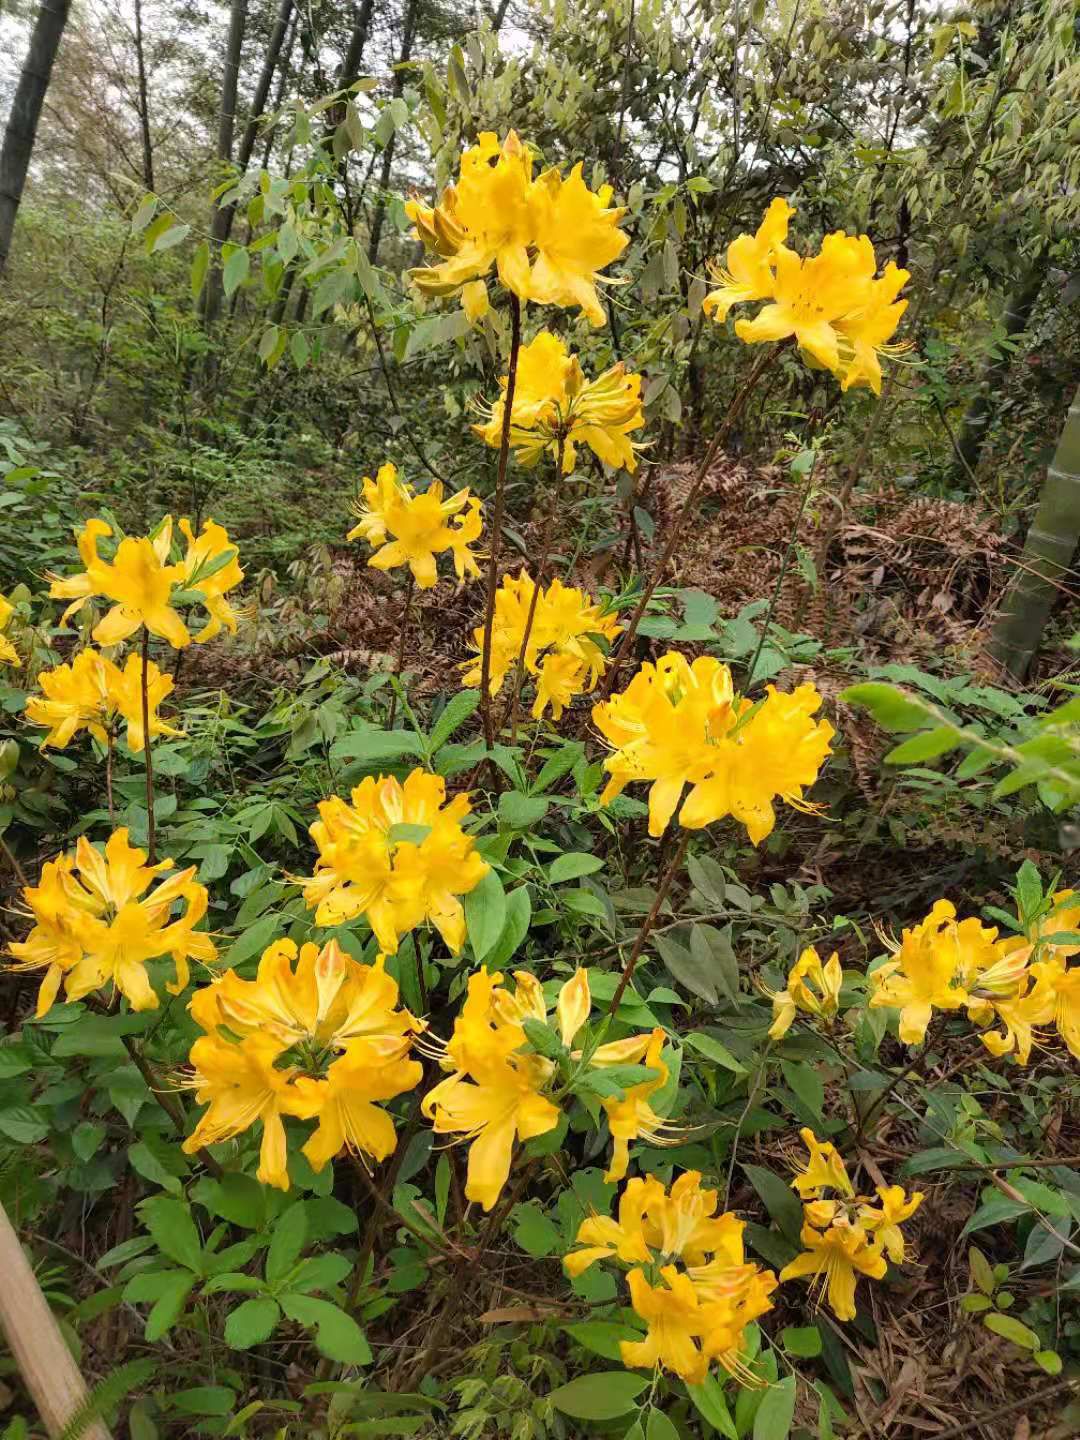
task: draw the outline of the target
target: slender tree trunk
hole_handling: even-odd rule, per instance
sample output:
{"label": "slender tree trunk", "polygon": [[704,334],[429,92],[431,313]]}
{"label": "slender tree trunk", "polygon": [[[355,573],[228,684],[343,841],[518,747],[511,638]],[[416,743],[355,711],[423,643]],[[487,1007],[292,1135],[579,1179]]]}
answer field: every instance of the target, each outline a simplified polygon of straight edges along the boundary
{"label": "slender tree trunk", "polygon": [[138,85],[138,109],[141,137],[143,182],[147,190],[152,192],[155,188],[153,162],[153,153],[149,113],[149,98],[142,19],[142,0],[134,0],[136,54]]}
{"label": "slender tree trunk", "polygon": [[1029,530],[1016,578],[1008,593],[997,618],[990,644],[990,653],[1017,679],[1024,678],[1040,643],[1043,629],[1060,591],[1060,583],[1069,570],[1080,539],[1080,392],[1078,388],[1067,416],[1052,463],[1048,469],[1038,511]]}
{"label": "slender tree trunk", "polygon": [[[232,0],[226,48],[218,127],[217,158],[222,171],[232,160],[238,93],[238,78],[247,14],[247,0]],[[202,315],[207,326],[211,325],[220,309],[222,294],[221,274],[219,262],[221,248],[231,228],[231,207],[221,208],[215,205],[211,220],[211,265],[201,296]]]}
{"label": "slender tree trunk", "polygon": [[[259,123],[265,111],[273,79],[289,28],[293,10],[293,0],[281,0],[249,111],[248,120],[237,156],[237,163],[241,171],[246,171],[253,153],[259,130]],[[232,214],[234,207],[230,207],[230,226]]]}
{"label": "slender tree trunk", "polygon": [[69,14],[70,0],[41,0],[25,61],[20,75],[0,152],[0,275],[5,268],[40,117],[54,62]]}
{"label": "slender tree trunk", "polygon": [[[385,215],[387,192],[390,184],[392,163],[396,137],[396,133],[390,136],[383,152],[378,194],[373,215],[368,250],[368,259],[372,265],[376,264]],[[418,0],[406,0],[403,22],[402,46],[393,79],[392,94],[394,98],[401,97],[405,84],[405,72],[403,68],[410,58],[415,35],[418,5]]]}
{"label": "slender tree trunk", "polygon": [[[282,51],[278,83],[273,101],[272,110],[276,112],[280,111],[284,100],[285,92],[291,72],[291,59],[298,29],[298,14],[294,8],[292,17]],[[277,127],[275,123],[266,133],[262,154],[261,167],[267,168],[273,148]]]}
{"label": "slender tree trunk", "polygon": [[[1008,349],[987,362],[978,391],[971,401],[964,416],[957,442],[957,469],[968,476],[976,469],[982,452],[993,406],[1009,371],[1013,357]],[[1046,273],[1046,258],[1041,254],[1022,277],[1016,288],[1007,299],[1003,315],[1006,338],[1010,339],[1026,329],[1042,289]]]}
{"label": "slender tree trunk", "polygon": [[355,21],[337,79],[337,89],[345,89],[359,78],[360,65],[369,35],[375,0],[361,0],[361,4],[355,13]]}

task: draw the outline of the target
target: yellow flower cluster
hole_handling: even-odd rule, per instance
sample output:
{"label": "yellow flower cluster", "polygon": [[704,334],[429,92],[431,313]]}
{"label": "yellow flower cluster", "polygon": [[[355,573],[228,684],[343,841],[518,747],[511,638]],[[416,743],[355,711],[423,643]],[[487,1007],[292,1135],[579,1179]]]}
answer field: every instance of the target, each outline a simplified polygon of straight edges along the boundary
{"label": "yellow flower cluster", "polygon": [[[531,714],[539,720],[549,705],[557,721],[575,696],[593,689],[606,667],[606,652],[601,643],[609,647],[622,628],[612,614],[607,614],[582,590],[566,586],[557,578],[537,593],[536,585],[524,568],[516,578],[507,574],[496,594],[491,646],[490,691],[495,696],[521,656],[525,672],[536,677],[536,697]],[[474,630],[475,658],[462,664],[464,683],[472,687],[481,683],[484,629],[482,625]]]}
{"label": "yellow flower cluster", "polygon": [[605,322],[596,288],[597,273],[618,258],[628,243],[628,236],[617,228],[625,210],[611,207],[612,188],[604,185],[595,193],[585,185],[580,161],[565,179],[552,167],[534,178],[532,154],[512,130],[501,144],[495,133],[482,131],[475,145],[463,152],[457,184],[447,188],[434,208],[414,199],[405,206],[418,238],[440,261],[409,273],[417,286],[427,296],[460,293],[471,320],[482,316],[489,306],[484,278],[495,266],[500,282],[522,301],[579,308],[596,327]]}
{"label": "yellow flower cluster", "polygon": [[423,1026],[398,1004],[398,985],[385,971],[381,954],[373,967],[351,960],[333,939],[322,947],[283,939],[263,951],[255,980],[244,980],[231,970],[194,994],[189,1009],[205,1034],[193,1043],[190,1058],[194,1073],[189,1082],[199,1103],[208,1107],[183,1147],[188,1154],[239,1135],[260,1121],[262,1133],[258,1179],[282,1189],[289,1189],[287,1141],[282,1116],[319,1120],[302,1150],[316,1172],[344,1150],[381,1162],[397,1147],[393,1118],[378,1105],[416,1087],[423,1068],[408,1056],[413,1037]]}
{"label": "yellow flower cluster", "polygon": [[[30,723],[48,728],[40,747],[65,748],[81,730],[86,730],[103,744],[113,738],[121,722],[125,723],[128,749],[137,754],[144,749],[142,702],[143,661],[139,655],[129,655],[123,669],[97,651],[89,648],[78,653],[70,664],[61,664],[38,675],[38,683],[43,694],[29,697],[24,714]],[[166,723],[157,714],[158,707],[173,690],[174,680],[151,660],[147,667],[147,710],[151,737],[158,735],[178,736],[184,732]]]}
{"label": "yellow flower cluster", "polygon": [[659,1365],[695,1385],[703,1382],[713,1360],[729,1373],[747,1377],[741,1356],[746,1325],[773,1307],[770,1297],[778,1282],[774,1273],[746,1260],[743,1241],[744,1222],[729,1212],[717,1216],[718,1192],[702,1189],[700,1172],[683,1172],[667,1190],[655,1177],[631,1179],[619,1199],[618,1219],[595,1215],[581,1222],[575,1242],[584,1248],[568,1252],[563,1265],[573,1278],[599,1260],[617,1260],[633,1267],[627,1277],[633,1309],[648,1325],[644,1341],[620,1341],[621,1358],[627,1366],[652,1369]]}
{"label": "yellow flower cluster", "polygon": [[[62,981],[68,1001],[75,1001],[110,983],[126,997],[134,1011],[157,1008],[159,1003],[147,972],[147,961],[171,955],[177,978],[165,988],[178,995],[189,982],[189,960],[211,962],[218,952],[209,934],[194,929],[208,909],[208,891],[194,880],[195,866],[174,874],[146,893],[157,877],[174,868],[172,859],[147,866],[145,852],[129,844],[127,828],[113,832],[102,854],[81,836],[73,856],[61,855],[44,865],[38,885],[24,888],[23,895],[35,922],[27,940],[10,945],[15,971],[45,970],[35,1010],[39,1018],[52,1007]],[[185,906],[177,919],[170,918],[177,901]]]}
{"label": "yellow flower cluster", "polygon": [[468,796],[461,793],[446,803],[444,779],[417,767],[403,783],[392,777],[367,777],[352,791],[351,804],[336,796],[318,804],[320,818],[309,829],[319,852],[314,875],[301,880],[305,902],[316,910],[315,924],[328,927],[365,915],[382,951],[396,953],[401,937],[426,921],[432,922],[454,954],[460,950],[465,938],[465,916],[459,897],[474,889],[489,869],[460,825],[471,809]]}
{"label": "yellow flower cluster", "polygon": [[[1020,1064],[1028,1063],[1037,1027],[1053,1023],[1073,1055],[1080,1059],[1080,966],[1068,966],[1068,958],[1080,952],[1080,942],[1054,940],[1080,930],[1080,897],[1068,889],[1055,895],[1053,911],[1037,923],[1033,935],[998,938],[998,931],[971,917],[957,922],[955,906],[940,899],[921,923],[904,931],[894,957],[870,974],[870,1006],[899,1009],[899,1039],[908,1044],[923,1043],[933,1011],[953,1012],[966,1009],[969,1020],[987,1031],[980,1038],[995,1057],[1013,1053]],[[985,1029],[1000,1021],[1001,1031]]]}
{"label": "yellow flower cluster", "polygon": [[[552,1060],[532,1050],[523,1024],[529,1020],[548,1025],[548,1007],[539,980],[526,972],[514,972],[515,990],[505,988],[502,973],[479,970],[469,978],[466,998],[445,1047],[429,1041],[442,1069],[451,1073],[423,1097],[422,1110],[439,1134],[460,1134],[470,1141],[465,1195],[490,1211],[508,1178],[515,1143],[545,1134],[559,1124],[560,1110],[543,1092],[551,1087],[557,1070]],[[665,1032],[660,1029],[597,1046],[586,1058],[580,1050],[570,1054],[578,1064],[598,1068],[644,1064],[654,1075],[601,1098],[614,1142],[613,1160],[605,1179],[618,1180],[627,1173],[629,1140],[642,1136],[662,1145],[664,1122],[652,1109],[648,1099],[667,1082],[668,1070],[661,1058]],[[569,1050],[585,1024],[592,1005],[587,973],[580,969],[559,991],[555,1015],[563,1046]]]}
{"label": "yellow flower cluster", "polygon": [[911,275],[890,261],[878,279],[875,249],[867,235],[852,236],[840,231],[825,236],[819,254],[805,258],[787,246],[788,224],[795,211],[784,198],[773,199],[756,234],[741,234],[728,246],[726,267],[714,267],[720,286],[705,297],[702,309],[722,323],[733,306],[761,300],[769,301],[755,318],[736,321],[736,334],[748,344],[793,339],[812,366],[829,370],[840,379],[843,390],[864,385],[880,395],[882,380],[880,356],[897,353],[909,347],[889,345],[908,303],[897,297]]}
{"label": "yellow flower cluster", "polygon": [[783,1038],[800,1012],[827,1022],[833,1019],[839,1011],[839,998],[844,978],[837,951],[823,963],[815,947],[806,947],[790,971],[785,989],[771,995],[773,1010],[773,1023],[768,1032],[771,1039]]}
{"label": "yellow flower cluster", "polygon": [[481,574],[470,544],[479,540],[482,532],[481,502],[465,487],[444,501],[442,484],[437,481],[419,495],[401,478],[392,462],[379,468],[376,479],[363,478],[360,498],[353,507],[360,520],[347,534],[347,540],[364,539],[373,549],[368,565],[385,571],[407,564],[420,589],[432,588],[438,581],[436,556],[450,550],[459,583]]}
{"label": "yellow flower cluster", "polygon": [[[633,473],[637,468],[636,446],[629,435],[645,425],[641,394],[641,375],[627,371],[622,361],[610,367],[592,381],[586,381],[578,356],[570,354],[564,340],[545,330],[521,348],[518,358],[508,443],[524,467],[534,466],[546,451],[557,461],[562,444],[562,473],[568,475],[576,469],[578,444],[585,444],[604,464]],[[500,447],[508,376],[500,378],[501,397],[492,404],[487,422],[472,427],[488,446]]]}
{"label": "yellow flower cluster", "polygon": [[803,809],[802,788],[814,784],[835,732],[829,722],[812,719],[822,701],[814,686],[805,683],[789,695],[767,686],[767,697],[757,705],[735,696],[729,669],[713,657],[700,657],[691,664],[680,652],[669,652],[654,663],[644,663],[624,691],[593,707],[593,721],[613,750],[603,764],[610,777],[601,799],[606,804],[630,783],[649,782],[649,833],[657,837],[664,832],[680,804],[685,786],[691,786],[677,818],[683,827],[696,830],[729,815],[744,825],[755,845],[772,831],[775,823],[774,798]]}
{"label": "yellow flower cluster", "polygon": [[819,1142],[810,1128],[800,1132],[810,1156],[793,1182],[803,1202],[804,1222],[800,1238],[807,1249],[780,1272],[780,1281],[808,1277],[816,1287],[819,1299],[823,1296],[838,1319],[845,1321],[855,1318],[855,1292],[859,1274],[876,1280],[885,1277],[887,1266],[886,1259],[900,1265],[905,1259],[905,1242],[900,1226],[916,1212],[924,1197],[920,1191],[907,1196],[901,1186],[876,1186],[876,1198],[856,1195],[842,1158],[830,1142]]}
{"label": "yellow flower cluster", "polygon": [[197,537],[186,517],[178,522],[187,543],[186,553],[172,562],[173,518],[167,515],[151,537],[122,537],[111,561],[100,557],[98,543],[114,534],[109,523],[93,517],[75,538],[85,571],[70,577],[50,576],[50,597],[71,600],[61,619],[62,626],[92,598],[99,597],[113,602],[109,610],[93,629],[93,639],[107,647],[126,640],[142,627],[177,648],[186,647],[193,638],[173,603],[181,591],[197,595],[210,618],[194,639],[200,644],[214,637],[224,627],[235,633],[237,618],[225,595],[244,579],[235,550],[222,526],[208,519]]}
{"label": "yellow flower cluster", "polygon": [[20,667],[22,663],[14,645],[5,633],[15,613],[15,607],[6,597],[0,594],[0,663],[10,664],[15,667]]}

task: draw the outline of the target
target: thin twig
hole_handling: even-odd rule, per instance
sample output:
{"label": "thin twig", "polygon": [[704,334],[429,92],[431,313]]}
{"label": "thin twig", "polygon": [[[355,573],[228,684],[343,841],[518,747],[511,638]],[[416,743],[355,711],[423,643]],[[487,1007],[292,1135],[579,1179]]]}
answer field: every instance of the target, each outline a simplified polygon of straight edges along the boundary
{"label": "thin twig", "polygon": [[142,648],[141,703],[147,815],[147,843],[148,863],[154,865],[156,856],[156,841],[154,807],[154,784],[151,751],[151,743],[149,717],[148,673],[149,655],[149,630],[144,626],[142,636]]}
{"label": "thin twig", "polygon": [[[410,568],[408,575],[401,612],[395,668],[395,676],[399,682],[403,669],[405,642],[408,622],[414,586],[414,577]],[[393,690],[387,725],[387,729],[393,729],[396,714],[397,700],[397,691]]]}
{"label": "thin twig", "polygon": [[661,880],[652,906],[639,930],[629,957],[608,1008],[609,1017],[615,1015],[624,993],[632,978],[637,964],[646,942],[670,890],[676,876],[682,868],[690,840],[690,832],[685,832],[670,863]]}

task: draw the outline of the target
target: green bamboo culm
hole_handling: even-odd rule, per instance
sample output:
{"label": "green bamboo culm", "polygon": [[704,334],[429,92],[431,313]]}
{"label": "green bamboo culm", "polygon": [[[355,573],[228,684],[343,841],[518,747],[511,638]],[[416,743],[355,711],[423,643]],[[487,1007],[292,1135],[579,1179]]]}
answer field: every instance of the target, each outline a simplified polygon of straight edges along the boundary
{"label": "green bamboo culm", "polygon": [[1080,388],[1077,388],[1053,459],[1048,469],[1039,507],[1026,539],[1019,571],[1005,598],[990,641],[990,653],[1015,679],[1023,679],[1039,646],[1044,627],[1058,595],[1060,584],[1070,568],[1080,537]]}

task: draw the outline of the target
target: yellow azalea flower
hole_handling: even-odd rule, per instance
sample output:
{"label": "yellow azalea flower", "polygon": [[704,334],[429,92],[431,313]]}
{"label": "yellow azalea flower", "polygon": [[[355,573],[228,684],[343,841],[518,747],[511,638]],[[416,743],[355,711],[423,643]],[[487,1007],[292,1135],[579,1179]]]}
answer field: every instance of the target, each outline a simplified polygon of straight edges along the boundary
{"label": "yellow azalea flower", "polygon": [[[463,153],[458,184],[447,188],[434,208],[414,200],[405,206],[425,247],[441,258],[439,263],[409,273],[422,294],[448,296],[497,269],[500,282],[522,300],[580,309],[596,327],[605,323],[596,289],[597,273],[621,255],[629,239],[617,226],[625,211],[610,206],[611,186],[593,192],[585,185],[580,162],[564,180],[554,168],[533,179],[531,156],[512,130],[502,144],[493,132],[481,132],[477,143]],[[484,302],[476,289],[469,289],[468,304],[473,315],[481,313]]]}
{"label": "yellow azalea flower", "polygon": [[901,1186],[876,1186],[879,1208],[869,1204],[862,1204],[858,1211],[858,1223],[895,1265],[903,1263],[905,1252],[905,1242],[903,1234],[899,1227],[917,1211],[924,1198],[922,1192],[913,1192],[909,1199]]}
{"label": "yellow azalea flower", "polygon": [[659,1274],[664,1284],[653,1287],[641,1269],[632,1270],[628,1277],[633,1309],[647,1324],[647,1333],[643,1342],[620,1341],[621,1360],[628,1367],[652,1369],[658,1366],[679,1376],[688,1384],[701,1384],[707,1376],[708,1362],[698,1343],[705,1329],[706,1319],[690,1278],[672,1265],[661,1267]]}
{"label": "yellow azalea flower", "polygon": [[[490,868],[475,852],[474,842],[460,827],[471,808],[468,796],[461,793],[446,803],[444,779],[416,768],[403,784],[393,777],[367,777],[352,791],[351,804],[336,796],[319,804],[320,819],[309,828],[319,852],[314,876],[301,879],[306,904],[316,908],[315,924],[329,927],[365,915],[383,951],[396,954],[400,937],[427,920],[434,924],[453,953],[459,952],[466,936],[464,912],[459,897],[473,889]],[[397,838],[393,832],[399,825],[425,832],[422,838]]]}
{"label": "yellow azalea flower", "polygon": [[600,1099],[606,1113],[613,1142],[612,1161],[604,1177],[608,1182],[621,1180],[626,1174],[629,1163],[629,1141],[641,1137],[654,1146],[672,1143],[664,1137],[663,1131],[669,1128],[663,1118],[656,1114],[649,1103],[649,1098],[666,1084],[669,1071],[661,1056],[666,1034],[660,1027],[650,1033],[600,1046],[592,1055],[590,1064],[598,1067],[639,1063],[656,1072],[653,1078],[625,1088],[622,1096],[605,1096]]}
{"label": "yellow azalea flower", "polygon": [[[167,878],[145,895],[154,880],[174,865],[169,859],[147,866],[145,852],[129,844],[126,827],[112,834],[102,855],[83,836],[78,840],[73,864],[62,856],[37,891],[30,887],[23,893],[38,923],[26,942],[10,947],[22,969],[47,968],[43,992],[49,1006],[57,993],[60,967],[68,1000],[77,1000],[110,982],[125,995],[134,1011],[157,1008],[159,1002],[146,971],[146,961],[168,955],[173,959],[177,978],[165,988],[178,995],[188,984],[190,958],[208,963],[218,953],[209,935],[193,928],[207,912],[207,889],[194,881],[195,866]],[[78,957],[70,961],[71,950],[60,947],[67,959],[52,958],[57,947],[57,930],[78,942]],[[179,919],[169,921],[175,902],[183,900],[185,908]]]}
{"label": "yellow azalea flower", "polygon": [[300,1073],[292,1068],[279,1068],[274,1064],[282,1052],[282,1045],[270,1036],[250,1035],[236,1045],[216,1036],[201,1036],[193,1043],[189,1057],[195,1073],[190,1083],[198,1103],[209,1107],[181,1148],[189,1154],[234,1137],[261,1121],[263,1132],[257,1178],[264,1183],[286,1191],[289,1187],[286,1134],[282,1118],[285,1114],[307,1119],[317,1112],[320,1102],[319,1096],[294,1084]]}
{"label": "yellow azalea flower", "polygon": [[689,1267],[704,1266],[707,1253],[717,1254],[725,1264],[743,1264],[742,1232],[745,1224],[729,1211],[717,1217],[718,1191],[701,1189],[701,1173],[696,1171],[685,1171],[673,1183],[669,1191],[649,1198],[645,1233],[651,1246],[666,1258],[679,1258]]}
{"label": "yellow azalea flower", "polygon": [[458,579],[463,580],[466,574],[475,577],[481,572],[468,544],[479,539],[482,527],[480,502],[464,487],[444,502],[442,483],[437,481],[419,495],[399,476],[396,467],[388,462],[380,468],[376,479],[363,478],[361,498],[353,507],[360,519],[347,536],[347,540],[364,539],[373,549],[368,565],[386,571],[407,563],[417,585],[424,590],[437,584],[437,555],[451,550]]}
{"label": "yellow azalea flower", "polygon": [[564,1268],[573,1279],[599,1260],[614,1258],[629,1264],[638,1263],[650,1264],[654,1257],[644,1231],[644,1215],[646,1210],[664,1196],[664,1187],[654,1177],[636,1178],[628,1180],[619,1199],[617,1220],[611,1217],[595,1215],[586,1218],[578,1228],[575,1244],[586,1248],[569,1252],[563,1259]]}
{"label": "yellow azalea flower", "polygon": [[[181,566],[184,588],[201,593],[210,620],[194,638],[197,643],[204,643],[218,634],[223,627],[236,634],[238,617],[224,595],[242,582],[245,574],[239,564],[237,553],[224,528],[211,519],[204,522],[201,532],[196,536],[188,519],[183,517],[177,522],[188,544]],[[231,551],[231,558],[222,560]]]}
{"label": "yellow azalea flower", "polygon": [[61,855],[43,865],[38,885],[24,888],[22,894],[35,923],[26,941],[12,943],[10,953],[17,962],[8,968],[17,972],[46,971],[38,992],[35,1014],[39,1019],[48,1012],[54,1002],[63,978],[81,959],[83,952],[80,936],[82,911],[73,908],[68,898],[74,859]]}
{"label": "yellow azalea flower", "polygon": [[287,1048],[299,1044],[317,1051],[346,1049],[351,1043],[362,1042],[368,1052],[397,1058],[408,1045],[410,1036],[424,1028],[408,1011],[400,1008],[398,983],[386,973],[382,954],[373,967],[349,958],[334,938],[321,947],[309,942],[300,948],[290,939],[280,939],[263,950],[255,979],[245,980],[231,969],[197,991],[188,1005],[195,1020],[208,1033],[224,1025],[232,1034],[267,1033]]}
{"label": "yellow azalea flower", "polygon": [[853,1196],[854,1192],[843,1161],[832,1142],[820,1142],[810,1128],[802,1128],[800,1135],[809,1152],[809,1158],[792,1183],[792,1188],[796,1189],[803,1200],[820,1198],[822,1189],[832,1188],[847,1196]]}
{"label": "yellow azalea flower", "polygon": [[[516,576],[506,575],[495,596],[490,667],[490,693],[496,696],[519,659],[531,609],[533,618],[524,655],[524,670],[537,678],[537,696],[531,712],[539,720],[549,704],[557,720],[574,695],[593,689],[606,667],[606,656],[597,636],[609,647],[622,629],[613,615],[608,615],[580,589],[566,586],[557,578],[539,592],[533,611],[534,582],[524,569]],[[484,626],[475,628],[473,642],[475,657],[461,666],[466,686],[481,684]]]}
{"label": "yellow azalea flower", "polygon": [[553,1073],[551,1063],[533,1055],[495,1056],[481,1063],[475,1058],[469,1076],[456,1072],[440,1082],[422,1099],[422,1113],[432,1121],[436,1134],[462,1134],[469,1142],[465,1196],[490,1212],[509,1176],[515,1142],[543,1135],[558,1125],[560,1111],[539,1092]]}
{"label": "yellow azalea flower", "polygon": [[[144,749],[141,684],[142,664],[141,656],[130,654],[123,670],[97,651],[88,648],[76,655],[72,662],[40,673],[37,680],[43,694],[29,697],[25,711],[28,722],[49,728],[39,747],[65,748],[79,731],[85,729],[104,745],[121,720],[127,724],[127,747],[136,754]],[[183,732],[162,720],[156,710],[174,688],[173,678],[150,660],[148,667],[148,713],[151,735],[180,736]]]}
{"label": "yellow azalea flower", "polygon": [[[615,364],[591,382],[586,381],[577,356],[571,356],[563,339],[543,330],[519,352],[510,429],[510,444],[523,466],[534,466],[545,452],[558,459],[560,438],[563,444],[562,474],[572,474],[576,467],[576,446],[585,443],[604,464],[633,473],[639,463],[630,433],[644,426],[640,375],[628,373],[624,364]],[[500,447],[508,376],[500,378],[501,396],[490,408],[486,422],[471,427],[490,447]]]}
{"label": "yellow azalea flower", "polygon": [[[751,1372],[741,1358],[745,1345],[745,1327],[773,1308],[772,1294],[778,1285],[776,1274],[749,1263],[729,1278],[724,1296],[703,1305],[704,1316],[703,1353],[708,1360],[715,1360],[744,1386],[762,1384],[761,1380]],[[702,1287],[691,1270],[690,1277],[700,1301],[703,1297]]]}
{"label": "yellow azalea flower", "polygon": [[[13,644],[5,634],[0,633],[0,662],[12,665],[14,667],[20,667],[22,662]],[[0,593],[0,632],[5,632],[15,612],[15,608],[7,598]]]}
{"label": "yellow azalea flower", "polygon": [[843,974],[838,954],[835,950],[824,965],[815,947],[806,947],[789,973],[786,989],[772,995],[774,1021],[769,1031],[770,1038],[777,1039],[786,1034],[799,1011],[827,1020],[833,1018],[839,1011],[839,997],[843,981]]}
{"label": "yellow azalea flower", "polygon": [[769,834],[776,822],[772,801],[778,796],[791,805],[802,805],[802,788],[813,783],[828,752],[834,731],[830,724],[810,718],[822,702],[814,686],[804,685],[788,696],[768,687],[767,697],[741,726],[738,721],[752,708],[749,700],[735,698],[729,668],[711,657],[700,657],[691,664],[680,652],[670,652],[655,663],[645,662],[625,690],[593,708],[593,721],[614,751],[603,763],[610,778],[600,800],[606,804],[632,782],[649,782],[649,833],[661,836],[678,808],[686,785],[691,787],[678,818],[686,828],[700,828],[729,814],[742,823],[755,844]]}
{"label": "yellow azalea flower", "polygon": [[882,965],[869,976],[871,1008],[886,1007],[900,1009],[899,1038],[906,1044],[922,1044],[933,1010],[958,1010],[969,1003],[969,987],[976,985],[979,974],[994,965],[1000,958],[994,944],[997,932],[972,919],[957,922],[955,908],[950,901],[939,900],[921,923],[904,931],[895,958]]}
{"label": "yellow azalea flower", "polygon": [[836,321],[835,327],[839,334],[840,375],[842,390],[865,385],[880,397],[882,383],[880,356],[902,354],[911,348],[911,342],[896,344],[890,342],[908,305],[908,299],[896,300],[899,292],[910,278],[910,272],[889,261],[880,279],[872,280],[866,302]]}
{"label": "yellow azalea flower", "polygon": [[329,1065],[325,1079],[300,1079],[296,1085],[307,1097],[318,1102],[318,1128],[302,1148],[313,1169],[318,1172],[343,1150],[381,1162],[396,1149],[396,1133],[392,1117],[373,1102],[389,1100],[415,1087],[423,1077],[422,1065],[406,1057],[402,1048],[396,1056],[360,1040],[348,1043],[343,1056]]}
{"label": "yellow azalea flower", "polygon": [[722,325],[733,305],[772,297],[774,281],[772,264],[776,247],[786,242],[790,217],[797,212],[785,199],[778,197],[771,201],[756,235],[740,234],[728,247],[726,269],[718,265],[712,267],[713,274],[720,282],[719,288],[707,294],[702,303],[704,313],[715,318]]}
{"label": "yellow azalea flower", "polygon": [[1049,958],[1032,964],[1031,972],[1034,982],[1029,1000],[1030,1023],[1039,1024],[1053,1023],[1074,1058],[1080,1059],[1080,965],[1069,967],[1061,955],[1053,955]]}
{"label": "yellow azalea flower", "polygon": [[126,537],[120,541],[112,561],[103,560],[98,553],[99,541],[112,535],[112,528],[103,520],[91,519],[77,536],[77,545],[86,571],[68,578],[51,575],[50,596],[72,600],[61,617],[62,626],[93,597],[99,596],[114,602],[111,608],[93,629],[93,638],[103,647],[121,643],[145,625],[148,632],[163,639],[176,648],[186,647],[192,639],[185,624],[170,602],[174,590],[184,582],[184,566],[168,563],[172,539],[172,519],[166,516],[153,539]]}
{"label": "yellow azalea flower", "polygon": [[802,1228],[801,1239],[807,1249],[780,1272],[779,1279],[781,1283],[794,1278],[810,1278],[817,1291],[817,1299],[826,1298],[830,1308],[840,1321],[852,1320],[855,1315],[855,1290],[859,1274],[875,1279],[883,1278],[887,1269],[886,1261],[880,1250],[869,1241],[862,1229],[845,1224],[834,1224],[822,1233],[806,1223]]}
{"label": "yellow azalea flower", "polygon": [[562,986],[558,994],[556,1006],[561,1038],[564,1045],[569,1047],[587,1020],[591,1010],[591,996],[587,970],[579,967],[571,979]]}

